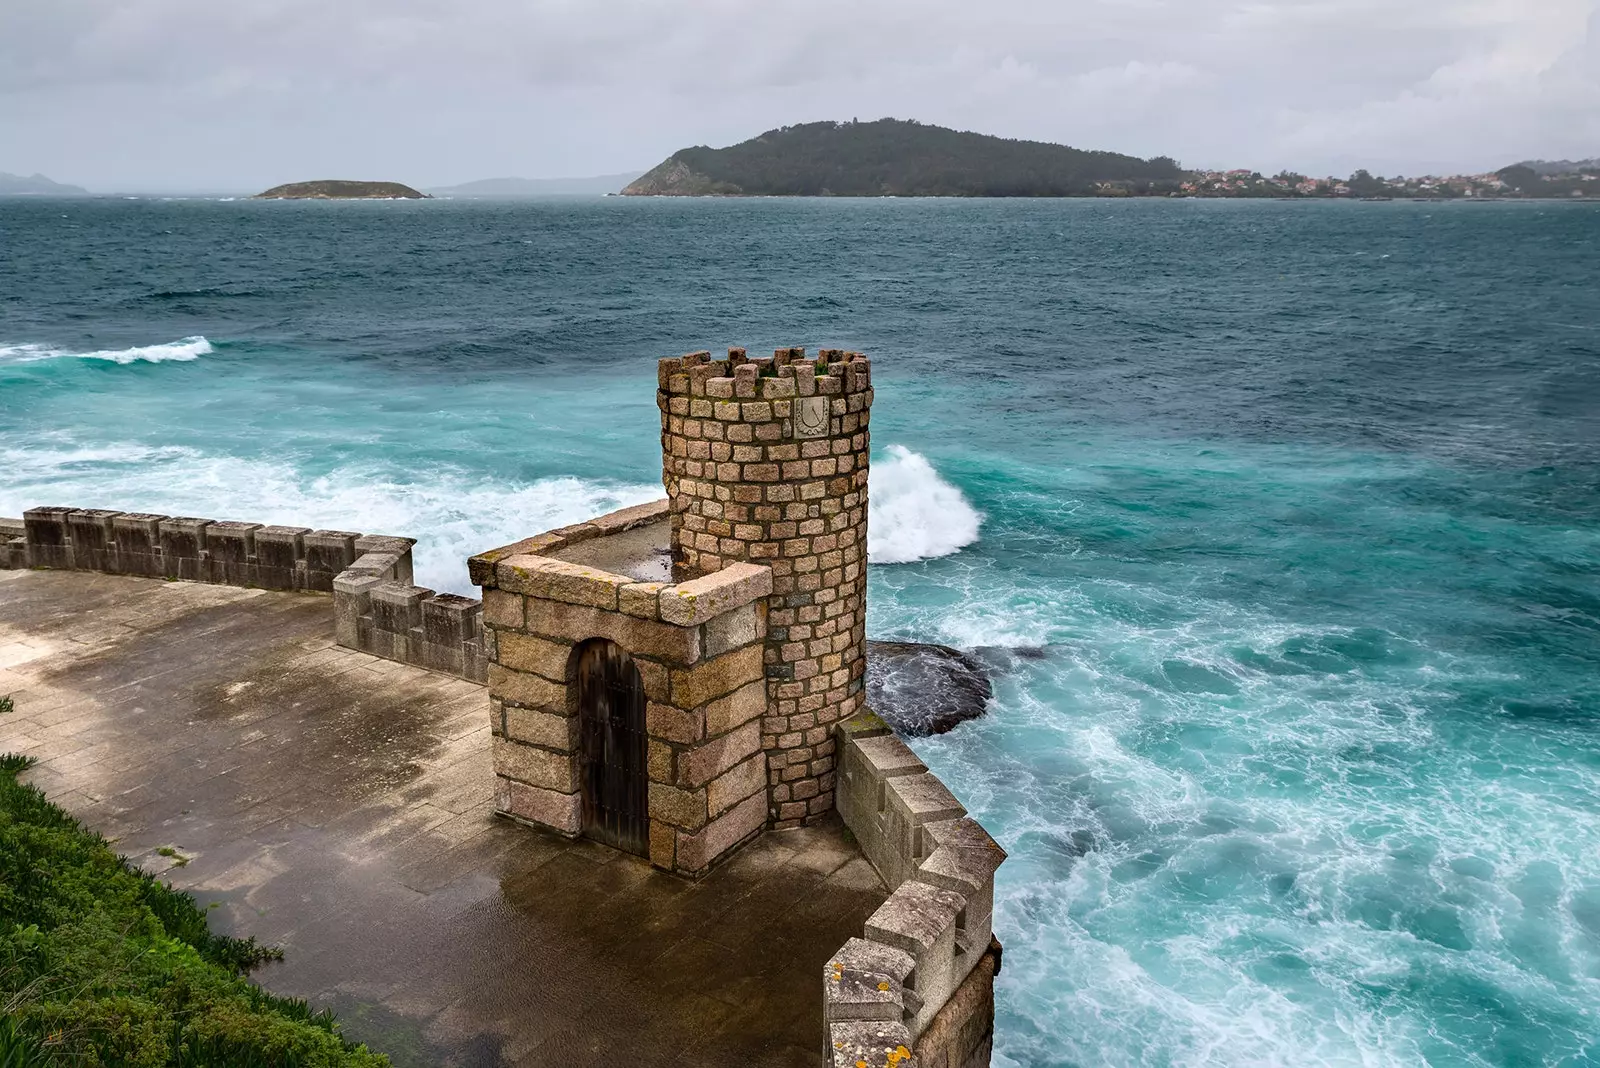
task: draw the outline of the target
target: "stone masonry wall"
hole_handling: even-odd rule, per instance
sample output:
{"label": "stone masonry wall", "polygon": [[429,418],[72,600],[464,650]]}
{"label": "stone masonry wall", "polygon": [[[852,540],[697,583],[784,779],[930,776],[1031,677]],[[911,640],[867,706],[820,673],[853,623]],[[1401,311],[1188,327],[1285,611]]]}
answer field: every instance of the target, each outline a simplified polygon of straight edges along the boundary
{"label": "stone masonry wall", "polygon": [[840,773],[838,791],[839,813],[892,892],[866,923],[863,937],[849,940],[825,966],[823,980],[829,1054],[837,1068],[915,1064],[923,1068],[980,1068],[988,1065],[993,1032],[993,979],[999,968],[1000,948],[992,933],[994,876],[1006,853],[877,716],[865,712],[838,726]]}
{"label": "stone masonry wall", "polygon": [[767,756],[761,745],[761,718],[767,707],[763,663],[772,577],[769,568],[736,563],[710,575],[678,583],[647,582],[545,555],[590,540],[664,520],[667,501],[623,510],[475,556],[468,563],[473,581],[483,587],[498,812],[572,836],[581,833],[579,711],[572,686],[578,649],[590,639],[605,639],[622,647],[639,671],[646,699],[648,851],[653,866],[696,878],[766,826]]}
{"label": "stone masonry wall", "polygon": [[480,682],[485,678],[480,604],[475,600],[412,586],[412,539],[350,532],[93,509],[42,507],[27,510],[22,520],[0,519],[0,568],[86,570],[143,577],[194,581],[275,590],[333,593],[336,637],[343,646]]}
{"label": "stone masonry wall", "polygon": [[412,540],[338,531],[91,509],[40,507],[25,511],[21,546],[11,534],[9,566],[93,571],[279,590],[332,591],[334,578],[365,552],[387,552],[397,557],[398,577],[410,581]]}
{"label": "stone masonry wall", "polygon": [[662,419],[663,479],[670,498],[675,570],[686,577],[713,572],[737,560],[770,567],[773,582],[764,659],[768,704],[761,740],[768,755],[768,824],[780,828],[808,823],[834,808],[835,764],[833,725],[859,711],[864,700],[867,492],[871,387],[870,361],[856,353],[825,349],[812,361],[801,348],[779,349],[773,357],[751,359],[738,347],[718,362],[705,351],[659,362],[658,399]]}
{"label": "stone masonry wall", "polygon": [[487,660],[484,649],[481,601],[419,587],[399,578],[398,560],[392,553],[368,552],[358,557],[333,583],[336,641],[342,646],[481,683],[487,680]]}

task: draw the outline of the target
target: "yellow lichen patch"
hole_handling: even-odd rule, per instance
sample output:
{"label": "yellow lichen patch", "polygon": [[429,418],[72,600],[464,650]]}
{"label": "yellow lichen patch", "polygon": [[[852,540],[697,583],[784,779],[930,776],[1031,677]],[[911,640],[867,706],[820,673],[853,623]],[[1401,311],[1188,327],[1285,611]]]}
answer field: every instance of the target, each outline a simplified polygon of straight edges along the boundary
{"label": "yellow lichen patch", "polygon": [[877,989],[882,992],[887,992],[891,989],[889,983],[885,981],[878,984]]}

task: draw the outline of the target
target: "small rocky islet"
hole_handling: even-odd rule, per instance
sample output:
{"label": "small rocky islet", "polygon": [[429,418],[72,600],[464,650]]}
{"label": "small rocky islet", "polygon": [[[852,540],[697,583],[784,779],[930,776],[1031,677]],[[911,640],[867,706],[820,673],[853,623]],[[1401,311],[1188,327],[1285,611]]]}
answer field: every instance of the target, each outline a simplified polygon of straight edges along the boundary
{"label": "small rocky islet", "polygon": [[251,199],[431,199],[428,195],[401,183],[387,182],[333,180],[319,180],[278,185],[256,195]]}

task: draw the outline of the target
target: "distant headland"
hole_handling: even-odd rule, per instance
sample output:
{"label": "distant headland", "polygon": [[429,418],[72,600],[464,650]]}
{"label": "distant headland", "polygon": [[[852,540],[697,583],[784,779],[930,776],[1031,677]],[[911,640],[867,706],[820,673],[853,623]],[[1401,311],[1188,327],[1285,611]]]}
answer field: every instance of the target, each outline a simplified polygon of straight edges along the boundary
{"label": "distant headland", "polygon": [[778,128],[727,148],[692,147],[681,150],[621,190],[629,196],[804,196],[1137,197],[1303,199],[1425,199],[1592,198],[1600,195],[1600,161],[1525,162],[1482,174],[1383,178],[1360,169],[1347,178],[1316,178],[1284,170],[1269,177],[1251,169],[1187,170],[1170,157],[1140,158],[1124,154],[963,132],[908,120],[884,119],[870,122],[821,122]]}
{"label": "distant headland", "polygon": [[634,170],[626,173],[578,177],[556,178],[528,178],[510,177],[478,180],[452,186],[431,187],[426,190],[432,196],[458,198],[517,198],[543,196],[605,195],[614,194],[639,177],[641,172]]}
{"label": "distant headland", "polygon": [[335,180],[319,180],[279,185],[255,195],[252,199],[429,199],[428,195],[401,183]]}
{"label": "distant headland", "polygon": [[820,122],[779,128],[723,150],[701,146],[681,150],[622,190],[624,195],[973,196],[1094,196],[1106,182],[1124,183],[1132,193],[1146,194],[1176,187],[1185,175],[1173,159],[1162,157],[1145,160],[1131,156],[952,130],[908,120],[885,119],[869,122]]}
{"label": "distant headland", "polygon": [[88,195],[88,191],[79,186],[56,182],[37,172],[31,176],[23,176],[0,172],[0,196],[40,196],[49,197],[82,196]]}

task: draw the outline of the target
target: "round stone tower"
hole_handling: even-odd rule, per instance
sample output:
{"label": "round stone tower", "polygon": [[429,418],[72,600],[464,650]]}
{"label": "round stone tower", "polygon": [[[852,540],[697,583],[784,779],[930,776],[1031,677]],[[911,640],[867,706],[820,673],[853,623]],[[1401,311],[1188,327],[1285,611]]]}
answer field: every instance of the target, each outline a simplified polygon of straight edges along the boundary
{"label": "round stone tower", "polygon": [[868,456],[871,389],[870,362],[859,353],[822,349],[814,361],[800,348],[778,349],[772,358],[750,358],[736,347],[721,361],[702,351],[659,362],[658,404],[662,411],[663,479],[670,499],[674,579],[689,579],[740,561],[772,568],[764,658],[768,694],[762,741],[768,757],[768,824],[779,829],[809,822],[834,808],[835,759],[833,725],[860,710],[864,702]]}

